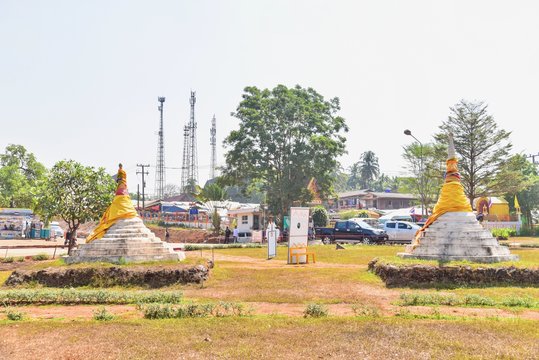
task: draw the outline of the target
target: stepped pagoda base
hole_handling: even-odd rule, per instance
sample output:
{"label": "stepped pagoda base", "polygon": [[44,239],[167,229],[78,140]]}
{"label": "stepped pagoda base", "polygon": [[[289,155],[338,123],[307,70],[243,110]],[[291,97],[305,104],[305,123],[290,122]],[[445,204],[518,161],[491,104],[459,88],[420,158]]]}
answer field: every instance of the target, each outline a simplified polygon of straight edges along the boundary
{"label": "stepped pagoda base", "polygon": [[519,261],[519,256],[510,254],[509,247],[500,246],[496,238],[478,222],[472,212],[449,212],[440,216],[436,221],[426,228],[417,246],[408,245],[403,253],[397,255],[403,258],[421,259],[443,261],[466,261],[487,263],[509,261]]}
{"label": "stepped pagoda base", "polygon": [[165,243],[158,238],[145,226],[140,218],[136,217],[135,218],[119,220],[107,230],[103,238],[95,240],[87,244],[83,244],[72,251],[72,255],[65,258],[66,263],[97,262],[124,263],[135,262],[166,261],[177,261],[185,259],[185,254],[182,252],[176,252]]}

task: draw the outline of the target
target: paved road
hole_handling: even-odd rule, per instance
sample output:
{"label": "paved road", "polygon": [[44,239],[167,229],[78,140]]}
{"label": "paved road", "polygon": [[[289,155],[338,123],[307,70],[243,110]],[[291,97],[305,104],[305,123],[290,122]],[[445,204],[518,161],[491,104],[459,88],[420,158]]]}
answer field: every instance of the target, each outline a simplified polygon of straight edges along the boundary
{"label": "paved road", "polygon": [[[56,250],[53,248],[28,248],[20,249],[10,248],[8,249],[0,249],[0,258],[8,257],[27,256],[31,256],[39,254],[46,254],[52,256]],[[5,240],[0,240],[0,246],[4,247],[8,246],[9,247],[25,246],[40,245],[52,246],[57,245],[64,245],[64,239],[60,238],[55,239],[57,240],[43,240],[35,239]],[[62,249],[58,248],[56,251],[56,256],[60,256],[67,253],[67,249]],[[84,241],[84,239],[79,239],[79,241]]]}

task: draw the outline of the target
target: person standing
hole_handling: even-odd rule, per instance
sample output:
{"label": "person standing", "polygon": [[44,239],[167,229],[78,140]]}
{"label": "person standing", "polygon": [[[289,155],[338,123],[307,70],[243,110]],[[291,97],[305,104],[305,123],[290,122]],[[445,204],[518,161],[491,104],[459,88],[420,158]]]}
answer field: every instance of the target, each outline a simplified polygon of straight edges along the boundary
{"label": "person standing", "polygon": [[228,244],[230,240],[231,231],[227,225],[225,232],[224,244]]}
{"label": "person standing", "polygon": [[233,231],[233,240],[235,244],[238,241],[239,233],[237,226],[236,225]]}

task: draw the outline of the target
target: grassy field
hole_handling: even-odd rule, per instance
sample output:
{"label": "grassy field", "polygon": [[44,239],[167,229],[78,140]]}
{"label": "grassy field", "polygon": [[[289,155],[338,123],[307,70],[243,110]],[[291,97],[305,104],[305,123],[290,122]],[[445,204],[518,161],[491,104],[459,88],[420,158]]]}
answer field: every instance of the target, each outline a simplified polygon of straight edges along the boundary
{"label": "grassy field", "polygon": [[[145,320],[134,305],[106,305],[117,317],[107,322],[92,320],[92,308],[88,306],[24,306],[15,308],[25,314],[23,321],[4,320],[6,315],[0,315],[0,351],[7,357],[16,359],[97,358],[142,359],[169,358],[259,358],[263,359],[304,358],[380,359],[385,358],[424,359],[488,359],[495,358],[518,359],[535,359],[539,351],[539,287],[476,287],[436,290],[431,289],[387,288],[379,278],[367,270],[368,262],[377,257],[386,261],[399,261],[395,254],[403,250],[403,246],[370,246],[356,245],[337,251],[334,246],[314,246],[309,248],[316,253],[317,264],[299,265],[286,265],[286,247],[278,247],[278,257],[268,261],[265,248],[204,250],[188,252],[187,264],[199,264],[213,258],[215,263],[209,280],[202,285],[178,285],[167,287],[161,291],[182,291],[184,303],[240,302],[253,309],[251,316],[214,317],[159,320]],[[402,304],[401,295],[406,293],[428,298],[429,294],[454,296],[462,299],[470,295],[488,298],[490,304],[468,307],[462,304],[444,306],[426,303],[418,307]],[[539,249],[512,249],[522,260],[517,266],[539,267]],[[302,318],[306,304],[326,304],[330,316],[323,318]],[[51,266],[66,266],[58,261],[31,264],[33,269]],[[360,309],[358,314],[367,316],[354,317],[353,307]],[[2,271],[0,280],[8,277],[10,271]],[[123,291],[118,286],[111,291]]]}
{"label": "grassy field", "polygon": [[179,358],[186,359],[217,358],[254,359],[314,358],[363,359],[490,359],[496,358],[513,359],[535,359],[539,351],[539,329],[536,322],[520,320],[499,320],[491,319],[471,321],[467,319],[444,320],[394,318],[339,318],[309,319],[265,316],[246,318],[222,318],[171,320],[120,320],[104,323],[93,321],[73,321],[68,323],[60,321],[5,323],[0,326],[0,350],[4,356],[13,359],[80,359],[84,358],[151,359]]}

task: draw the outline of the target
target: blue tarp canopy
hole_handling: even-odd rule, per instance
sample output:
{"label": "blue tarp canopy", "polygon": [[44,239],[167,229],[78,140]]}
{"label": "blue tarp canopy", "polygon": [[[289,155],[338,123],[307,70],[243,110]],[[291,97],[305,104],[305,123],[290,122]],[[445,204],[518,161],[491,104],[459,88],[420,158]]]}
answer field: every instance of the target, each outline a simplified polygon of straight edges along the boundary
{"label": "blue tarp canopy", "polygon": [[163,203],[161,211],[164,212],[172,213],[179,212],[186,212],[189,210],[176,205],[164,205]]}

